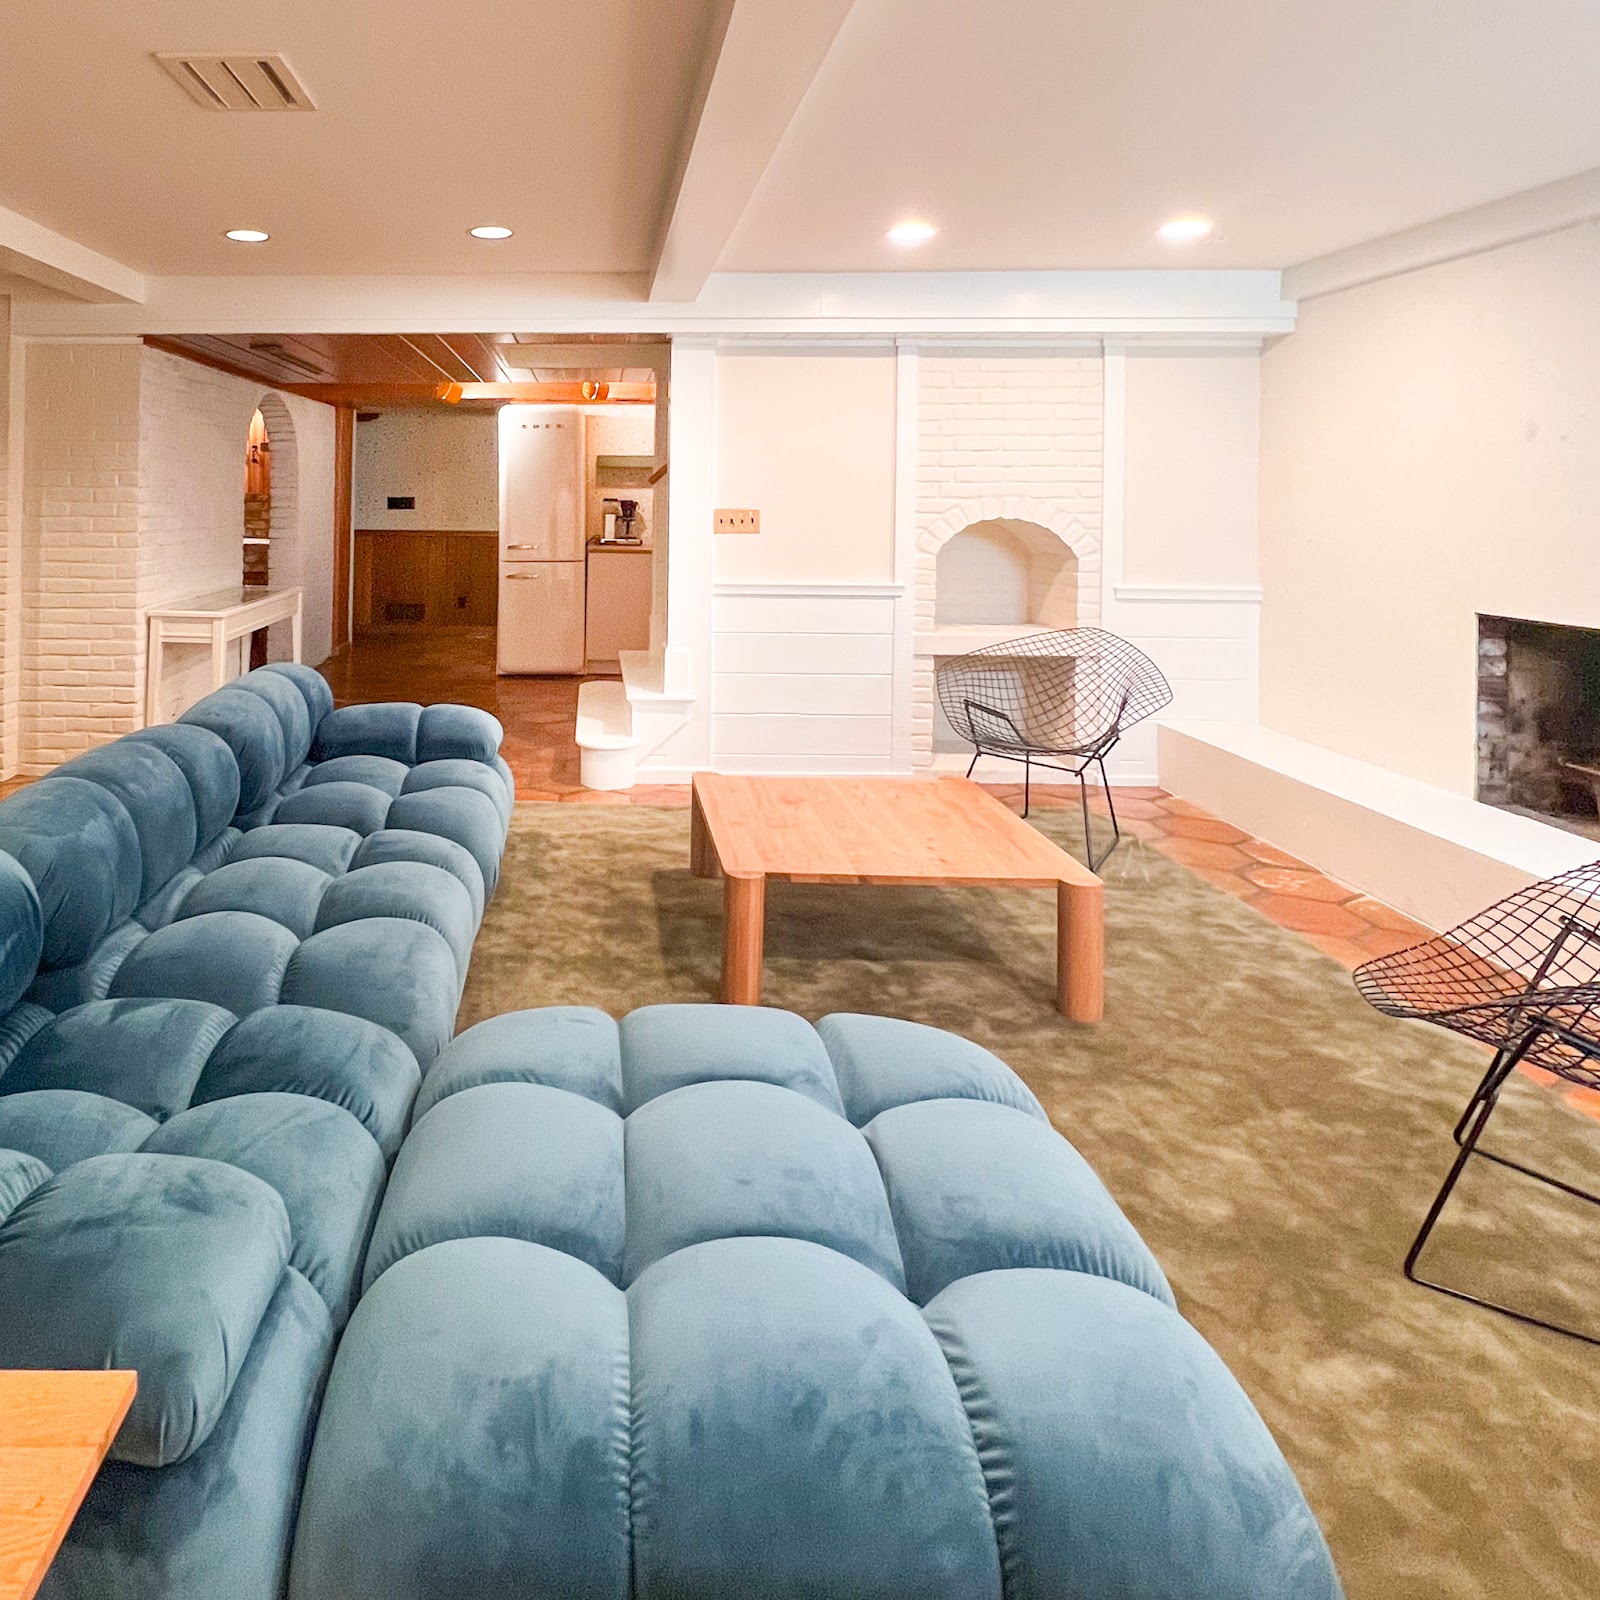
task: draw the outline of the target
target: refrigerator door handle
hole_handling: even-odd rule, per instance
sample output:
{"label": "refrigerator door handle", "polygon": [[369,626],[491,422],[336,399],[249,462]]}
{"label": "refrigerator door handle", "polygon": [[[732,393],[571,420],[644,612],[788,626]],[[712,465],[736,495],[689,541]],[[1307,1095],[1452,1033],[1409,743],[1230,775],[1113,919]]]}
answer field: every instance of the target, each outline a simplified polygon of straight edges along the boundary
{"label": "refrigerator door handle", "polygon": [[534,573],[517,572],[505,574],[505,581],[532,581],[539,575]]}
{"label": "refrigerator door handle", "polygon": [[529,543],[515,543],[504,546],[509,550],[530,550],[540,548],[539,544]]}

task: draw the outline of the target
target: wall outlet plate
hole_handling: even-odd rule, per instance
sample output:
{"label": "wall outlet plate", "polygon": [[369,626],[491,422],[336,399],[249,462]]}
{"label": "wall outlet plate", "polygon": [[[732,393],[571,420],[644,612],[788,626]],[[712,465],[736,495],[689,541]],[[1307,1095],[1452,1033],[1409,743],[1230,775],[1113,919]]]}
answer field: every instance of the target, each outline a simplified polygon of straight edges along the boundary
{"label": "wall outlet plate", "polygon": [[714,529],[717,534],[758,534],[760,530],[760,510],[752,509],[718,508],[714,514]]}

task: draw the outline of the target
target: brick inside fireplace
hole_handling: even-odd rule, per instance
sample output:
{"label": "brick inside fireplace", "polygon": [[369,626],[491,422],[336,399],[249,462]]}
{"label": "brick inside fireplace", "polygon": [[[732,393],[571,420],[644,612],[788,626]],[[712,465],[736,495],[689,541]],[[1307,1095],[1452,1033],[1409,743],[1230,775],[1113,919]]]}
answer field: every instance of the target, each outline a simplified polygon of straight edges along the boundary
{"label": "brick inside fireplace", "polygon": [[1480,801],[1545,819],[1572,830],[1600,838],[1600,637],[1598,630],[1480,614],[1477,659],[1477,794]]}

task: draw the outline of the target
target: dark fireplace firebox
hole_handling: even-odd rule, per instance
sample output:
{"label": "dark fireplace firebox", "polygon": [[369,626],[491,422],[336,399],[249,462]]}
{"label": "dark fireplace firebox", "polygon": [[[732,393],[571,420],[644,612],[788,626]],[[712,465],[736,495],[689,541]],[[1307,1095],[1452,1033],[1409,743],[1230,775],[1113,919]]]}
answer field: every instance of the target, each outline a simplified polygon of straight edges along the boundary
{"label": "dark fireplace firebox", "polygon": [[1600,630],[1480,614],[1477,665],[1477,796],[1483,802],[1526,814],[1596,838],[1600,833]]}

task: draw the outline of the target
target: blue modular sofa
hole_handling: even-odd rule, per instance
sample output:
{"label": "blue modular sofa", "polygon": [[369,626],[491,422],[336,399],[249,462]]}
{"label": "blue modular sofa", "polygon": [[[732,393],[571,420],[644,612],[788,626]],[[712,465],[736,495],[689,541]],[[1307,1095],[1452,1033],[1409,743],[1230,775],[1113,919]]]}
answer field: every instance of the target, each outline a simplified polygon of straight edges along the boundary
{"label": "blue modular sofa", "polygon": [[199,703],[176,725],[142,731],[94,751],[0,803],[0,1366],[135,1366],[141,1375],[135,1406],[47,1582],[46,1594],[98,1600],[276,1600],[282,1591],[304,1455],[336,1334],[348,1316],[374,1215],[424,1069],[451,1034],[471,941],[497,873],[512,799],[495,719],[468,707],[364,706],[335,710],[325,681],[305,668],[256,671]]}
{"label": "blue modular sofa", "polygon": [[1217,1357],[1177,1312],[1161,1269],[1105,1190],[1012,1072],[979,1046],[923,1026],[871,1016],[829,1016],[814,1029],[792,1013],[742,1008],[657,1005],[615,1022],[599,1011],[562,1007],[491,1018],[453,1040],[429,1072],[376,1224],[360,1300],[334,1364],[309,1465],[291,1574],[291,1600],[447,1600],[466,1595],[558,1600],[728,1600],[1331,1600],[1341,1592],[1319,1530],[1269,1432]]}
{"label": "blue modular sofa", "polygon": [[333,708],[315,673],[275,667],[241,678],[168,727],[118,740],[0,804],[0,1366],[134,1366],[137,1402],[43,1589],[47,1600],[582,1600],[873,1597],[877,1600],[1333,1600],[1339,1587],[1317,1528],[1273,1440],[1224,1367],[1176,1311],[1160,1268],[1101,1185],[1006,1066],[969,1042],[906,1022],[700,1006],[652,1006],[618,1022],[587,1008],[554,1008],[495,1018],[448,1042],[470,942],[498,869],[511,793],[492,719],[462,707]]}

